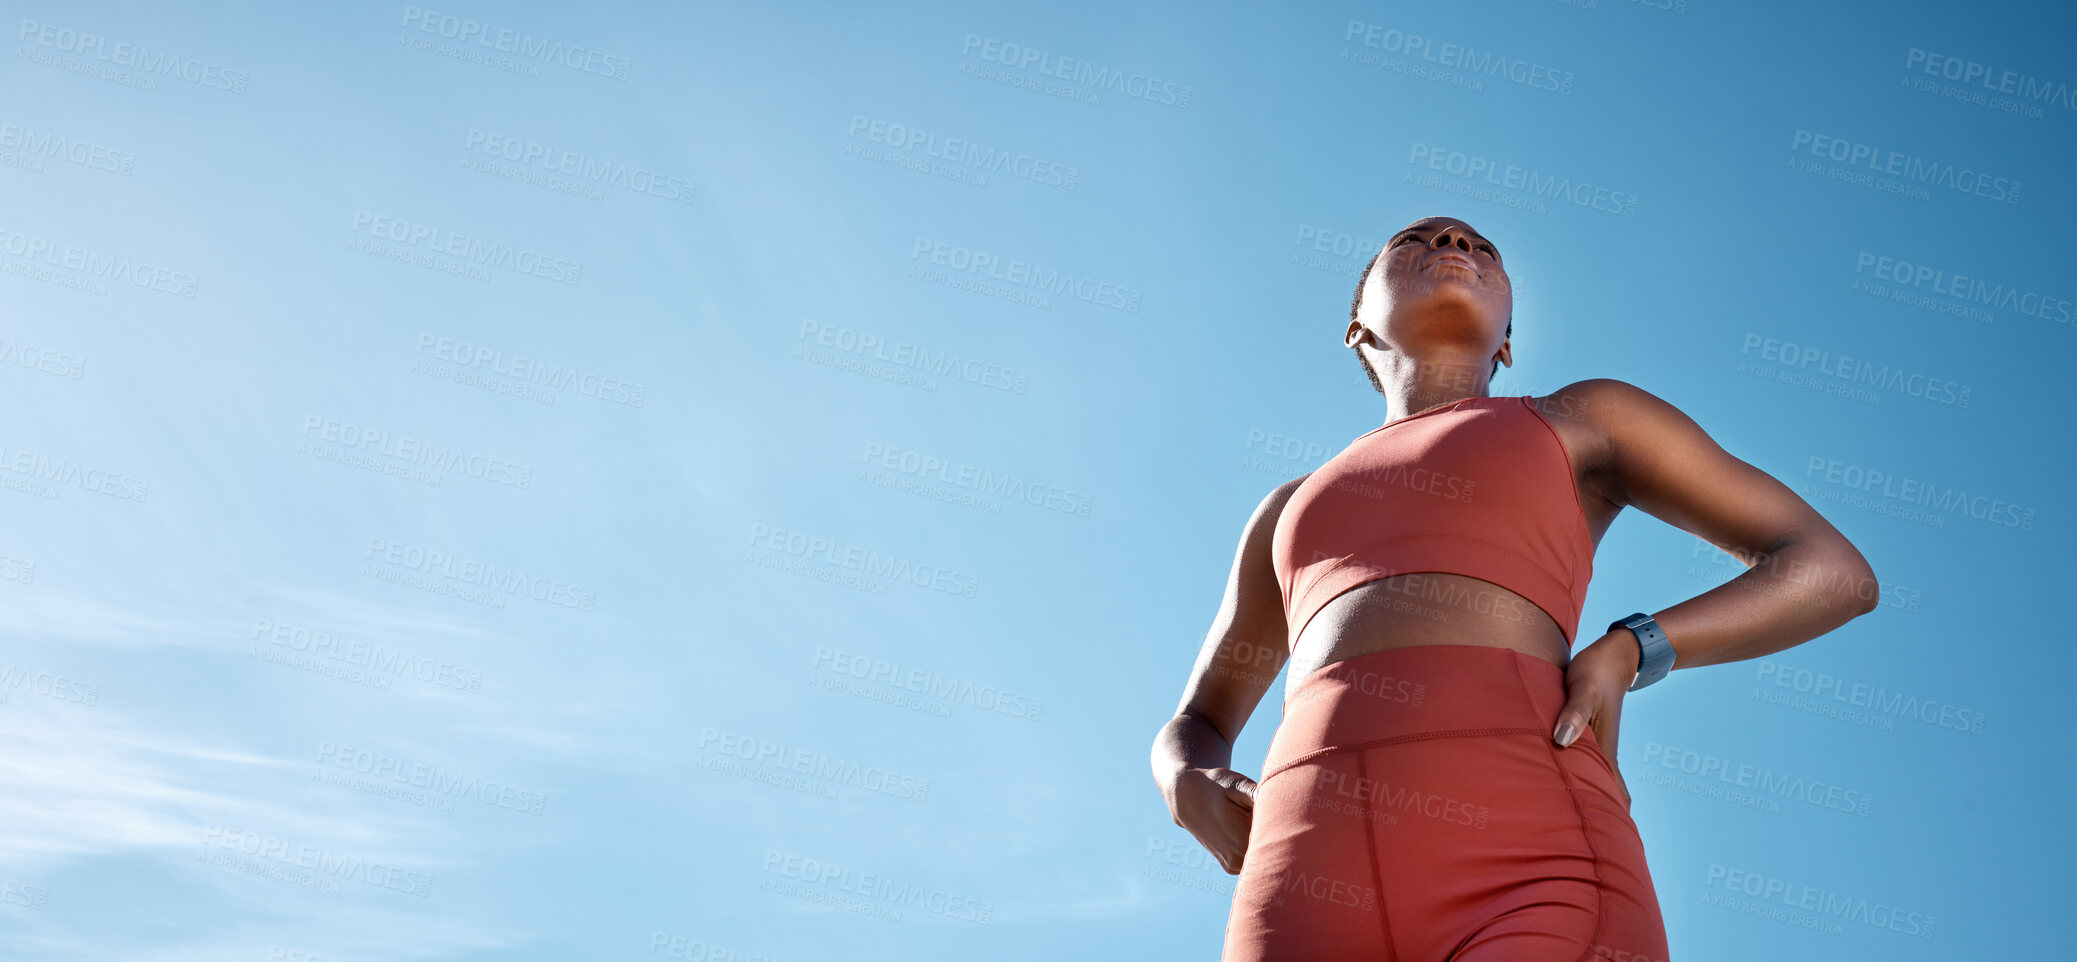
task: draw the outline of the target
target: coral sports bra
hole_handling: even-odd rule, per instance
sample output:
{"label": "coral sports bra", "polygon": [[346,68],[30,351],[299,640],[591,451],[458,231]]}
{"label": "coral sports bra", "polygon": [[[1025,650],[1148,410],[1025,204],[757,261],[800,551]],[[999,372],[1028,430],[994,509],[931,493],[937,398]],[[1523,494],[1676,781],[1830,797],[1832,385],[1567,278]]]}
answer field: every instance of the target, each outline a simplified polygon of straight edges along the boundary
{"label": "coral sports bra", "polygon": [[1569,648],[1574,642],[1592,570],[1594,546],[1568,453],[1531,397],[1466,397],[1399,419],[1361,435],[1302,482],[1287,501],[1273,532],[1272,559],[1284,600],[1290,643],[1294,645],[1311,618],[1333,598],[1364,583],[1402,574],[1434,571],[1468,576],[1500,586],[1535,604],[1562,628]]}

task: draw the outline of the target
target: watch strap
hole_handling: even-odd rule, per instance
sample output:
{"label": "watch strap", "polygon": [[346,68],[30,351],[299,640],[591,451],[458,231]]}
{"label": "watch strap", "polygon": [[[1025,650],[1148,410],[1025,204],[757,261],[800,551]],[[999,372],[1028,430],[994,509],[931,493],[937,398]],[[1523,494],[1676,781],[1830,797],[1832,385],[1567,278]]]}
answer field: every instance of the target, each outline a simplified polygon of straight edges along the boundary
{"label": "watch strap", "polygon": [[1675,660],[1675,653],[1664,631],[1648,613],[1638,612],[1612,623],[1608,630],[1612,631],[1619,627],[1631,629],[1640,646],[1640,659],[1637,674],[1627,691],[1637,691],[1662,679],[1670,672]]}

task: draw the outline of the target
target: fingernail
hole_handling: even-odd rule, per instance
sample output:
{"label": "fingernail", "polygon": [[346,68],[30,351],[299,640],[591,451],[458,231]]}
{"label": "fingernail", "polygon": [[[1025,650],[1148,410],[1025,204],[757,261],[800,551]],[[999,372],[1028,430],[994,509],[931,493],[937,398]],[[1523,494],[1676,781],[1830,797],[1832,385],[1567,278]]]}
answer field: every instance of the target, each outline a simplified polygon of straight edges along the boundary
{"label": "fingernail", "polygon": [[1568,721],[1561,724],[1556,731],[1555,740],[1561,746],[1569,746],[1576,736],[1577,730],[1573,722]]}

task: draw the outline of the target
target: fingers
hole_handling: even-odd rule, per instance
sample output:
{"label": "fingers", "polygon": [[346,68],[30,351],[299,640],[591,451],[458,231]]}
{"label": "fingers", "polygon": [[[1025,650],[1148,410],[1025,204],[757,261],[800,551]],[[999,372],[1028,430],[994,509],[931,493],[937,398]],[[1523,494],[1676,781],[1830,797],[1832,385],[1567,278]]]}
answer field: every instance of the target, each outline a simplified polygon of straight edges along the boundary
{"label": "fingers", "polygon": [[1553,738],[1558,745],[1568,747],[1586,727],[1593,714],[1594,702],[1590,692],[1583,688],[1571,693],[1569,700],[1559,714]]}
{"label": "fingers", "polygon": [[1227,768],[1195,769],[1195,781],[1186,781],[1179,791],[1177,816],[1178,824],[1193,835],[1229,875],[1240,874],[1252,826],[1252,814],[1256,782]]}
{"label": "fingers", "polygon": [[1602,752],[1613,766],[1617,756],[1617,741],[1624,696],[1622,690],[1604,691],[1603,697],[1599,700],[1595,714],[1591,720],[1593,730]]}
{"label": "fingers", "polygon": [[1229,810],[1227,816],[1220,821],[1220,844],[1206,846],[1213,853],[1227,874],[1237,875],[1241,870],[1251,831],[1251,821],[1248,815],[1241,813],[1234,813]]}
{"label": "fingers", "polygon": [[1227,785],[1228,797],[1242,807],[1252,811],[1255,806],[1257,793],[1259,786],[1255,781],[1244,776],[1238,776],[1235,781]]}
{"label": "fingers", "polygon": [[1257,782],[1240,773],[1229,769],[1213,769],[1207,771],[1214,782],[1220,785],[1228,799],[1244,809],[1252,811],[1256,800]]}
{"label": "fingers", "polygon": [[1619,711],[1612,708],[1598,713],[1592,721],[1592,725],[1596,738],[1603,753],[1613,765],[1616,757],[1616,745]]}
{"label": "fingers", "polygon": [[1225,797],[1245,814],[1235,816],[1229,826],[1232,848],[1220,854],[1221,866],[1231,875],[1238,875],[1241,871],[1252,827],[1252,814],[1256,798],[1257,782],[1231,769],[1218,771],[1218,781],[1223,785]]}

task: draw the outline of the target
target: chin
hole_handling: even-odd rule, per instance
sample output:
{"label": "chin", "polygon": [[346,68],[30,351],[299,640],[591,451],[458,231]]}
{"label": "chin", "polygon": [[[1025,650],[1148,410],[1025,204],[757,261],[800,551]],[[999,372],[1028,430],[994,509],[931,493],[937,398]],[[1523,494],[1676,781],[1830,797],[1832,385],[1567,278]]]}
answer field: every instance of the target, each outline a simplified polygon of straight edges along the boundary
{"label": "chin", "polygon": [[1424,313],[1436,310],[1455,312],[1470,311],[1504,317],[1510,306],[1501,289],[1467,276],[1461,277],[1453,276],[1433,277],[1425,276],[1409,286],[1398,299]]}

